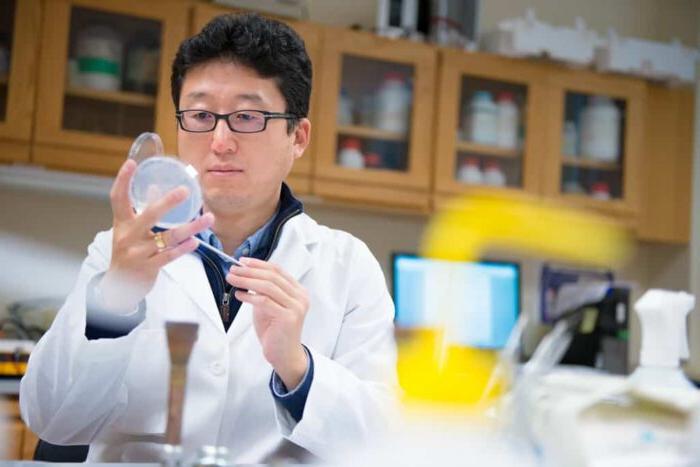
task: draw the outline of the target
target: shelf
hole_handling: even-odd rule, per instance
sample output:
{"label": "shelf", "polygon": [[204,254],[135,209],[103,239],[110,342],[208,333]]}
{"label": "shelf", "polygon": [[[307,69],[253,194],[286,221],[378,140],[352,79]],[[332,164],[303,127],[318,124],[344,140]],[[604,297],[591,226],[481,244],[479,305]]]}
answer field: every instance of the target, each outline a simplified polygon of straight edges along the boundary
{"label": "shelf", "polygon": [[408,134],[387,131],[369,127],[352,125],[339,125],[337,131],[340,134],[346,136],[353,136],[366,139],[370,139],[391,141],[406,142],[408,138]]}
{"label": "shelf", "polygon": [[495,157],[506,158],[516,158],[520,157],[520,151],[516,149],[503,148],[495,146],[484,145],[476,143],[464,141],[458,141],[456,144],[457,151],[462,152],[476,153],[476,154]]}
{"label": "shelf", "polygon": [[568,156],[562,156],[562,164],[567,166],[598,170],[609,171],[621,171],[621,165],[617,163],[604,162],[583,158]]}
{"label": "shelf", "polygon": [[66,95],[71,96],[96,100],[113,102],[130,105],[146,107],[155,106],[156,98],[150,95],[124,91],[109,91],[95,90],[84,88],[71,88],[66,89]]}

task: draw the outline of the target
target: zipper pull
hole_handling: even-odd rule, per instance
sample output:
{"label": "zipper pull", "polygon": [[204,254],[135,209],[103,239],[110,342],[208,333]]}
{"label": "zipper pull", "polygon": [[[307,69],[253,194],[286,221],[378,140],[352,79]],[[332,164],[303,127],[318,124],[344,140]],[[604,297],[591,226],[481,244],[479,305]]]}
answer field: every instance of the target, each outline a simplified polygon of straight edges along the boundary
{"label": "zipper pull", "polygon": [[230,292],[226,292],[223,294],[221,310],[220,311],[222,319],[224,323],[228,323],[230,316]]}

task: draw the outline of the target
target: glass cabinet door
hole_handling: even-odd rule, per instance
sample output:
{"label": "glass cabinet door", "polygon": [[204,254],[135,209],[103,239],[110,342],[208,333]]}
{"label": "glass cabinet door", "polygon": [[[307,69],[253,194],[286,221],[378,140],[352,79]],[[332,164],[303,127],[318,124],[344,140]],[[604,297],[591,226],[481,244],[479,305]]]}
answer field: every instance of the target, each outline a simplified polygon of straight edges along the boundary
{"label": "glass cabinet door", "polygon": [[646,93],[644,81],[640,80],[579,70],[562,70],[553,74],[550,120],[550,151],[553,160],[548,166],[548,194],[564,198],[573,204],[633,217],[638,207],[639,180],[642,175],[641,167],[643,163],[643,119]]}
{"label": "glass cabinet door", "polygon": [[429,200],[430,146],[433,123],[434,89],[434,72],[437,62],[434,50],[423,44],[377,37],[371,34],[328,28],[324,32],[322,56],[322,75],[314,78],[316,85],[321,87],[320,99],[323,105],[314,135],[317,146],[315,165],[314,192],[323,196],[351,201],[366,201],[415,209],[427,209]]}
{"label": "glass cabinet door", "polygon": [[562,168],[561,173],[560,192],[567,194],[578,194],[601,200],[621,199],[623,195],[624,138],[625,134],[626,100],[604,95],[573,92],[565,92],[564,121],[561,139]]}
{"label": "glass cabinet door", "polygon": [[150,19],[75,6],[70,11],[69,39],[66,60],[66,86],[64,94],[61,129],[100,135],[134,138],[142,132],[155,130],[155,108],[161,48],[162,22]]}
{"label": "glass cabinet door", "polygon": [[[162,137],[167,152],[174,154],[176,149],[176,125],[170,93],[170,65],[180,41],[186,37],[187,9],[184,4],[168,7],[167,2],[103,2],[95,0],[55,0],[46,3],[38,95],[37,129],[36,136],[39,146],[35,154],[38,162],[46,165],[74,169],[111,172],[121,164],[133,139],[142,132],[155,131]],[[76,155],[75,149],[83,151]]]}
{"label": "glass cabinet door", "polygon": [[31,137],[36,87],[35,77],[37,68],[36,57],[39,45],[39,31],[41,19],[41,0],[0,0],[0,161],[11,162],[29,162],[29,141]]}
{"label": "glass cabinet door", "polygon": [[535,135],[542,135],[542,123],[535,118],[543,104],[542,71],[525,62],[482,54],[468,53],[455,50],[442,50],[436,137],[436,192],[440,195],[457,194],[471,187],[538,191],[538,175],[536,157],[541,156],[542,140]]}
{"label": "glass cabinet door", "polygon": [[413,95],[414,68],[408,65],[366,58],[345,53],[342,57],[340,92],[336,98],[338,102],[336,120],[337,127],[335,161],[337,166],[349,169],[382,170],[406,173],[408,167],[411,115]]}

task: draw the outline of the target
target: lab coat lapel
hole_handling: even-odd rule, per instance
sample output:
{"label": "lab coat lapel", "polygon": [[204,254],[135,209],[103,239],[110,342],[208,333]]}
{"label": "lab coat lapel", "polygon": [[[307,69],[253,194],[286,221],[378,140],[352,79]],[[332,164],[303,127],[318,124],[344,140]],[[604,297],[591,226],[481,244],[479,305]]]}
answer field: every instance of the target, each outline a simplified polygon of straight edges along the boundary
{"label": "lab coat lapel", "polygon": [[[287,222],[283,228],[279,241],[269,261],[279,266],[297,280],[301,280],[304,275],[312,266],[312,257],[309,250],[310,246],[316,242],[315,228],[316,224],[302,213]],[[230,339],[236,339],[248,329],[253,324],[252,313],[252,306],[243,302],[229,330]]]}
{"label": "lab coat lapel", "polygon": [[215,324],[217,328],[224,332],[223,326],[213,294],[201,260],[196,254],[188,254],[166,265],[163,270],[193,301]]}

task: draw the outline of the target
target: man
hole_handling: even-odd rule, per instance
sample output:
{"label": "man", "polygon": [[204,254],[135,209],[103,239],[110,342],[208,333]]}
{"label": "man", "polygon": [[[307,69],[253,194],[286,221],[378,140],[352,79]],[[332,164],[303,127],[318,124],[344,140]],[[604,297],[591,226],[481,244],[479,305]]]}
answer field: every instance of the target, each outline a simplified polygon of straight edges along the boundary
{"label": "man", "polygon": [[[311,125],[307,117],[311,84],[311,65],[301,39],[286,25],[254,15],[219,17],[181,45],[173,64],[172,93],[177,110],[179,156],[198,170],[204,198],[204,215],[188,224],[155,234],[152,229],[160,217],[188,196],[184,187],[173,191],[137,216],[129,204],[128,185],[136,166],[128,160],[119,171],[112,190],[113,229],[96,235],[75,287],[51,327],[32,353],[20,397],[23,418],[39,437],[54,444],[90,444],[89,461],[158,461],[166,419],[169,362],[164,321],[197,321],[200,334],[190,357],[182,436],[185,452],[207,445],[227,446],[236,462],[253,463],[268,460],[278,453],[300,448],[320,458],[332,458],[341,446],[365,444],[383,425],[394,402],[395,366],[391,301],[379,266],[365,245],[351,235],[316,224],[282,181],[308,145]],[[196,244],[195,235],[241,259],[242,267],[230,265]]]}

